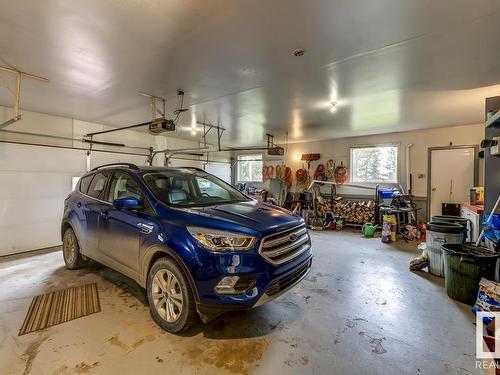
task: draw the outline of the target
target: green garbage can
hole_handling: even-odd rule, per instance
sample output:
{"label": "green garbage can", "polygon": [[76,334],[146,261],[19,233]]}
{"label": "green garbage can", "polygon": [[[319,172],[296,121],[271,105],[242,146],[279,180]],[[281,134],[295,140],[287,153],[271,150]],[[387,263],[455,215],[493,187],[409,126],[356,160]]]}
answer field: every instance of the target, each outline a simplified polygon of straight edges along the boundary
{"label": "green garbage can", "polygon": [[443,251],[445,283],[446,289],[448,296],[458,301],[471,305],[475,303],[479,287],[479,282],[482,277],[492,280],[494,279],[496,263],[499,255],[492,253],[489,249],[471,244],[444,244],[440,247]]}

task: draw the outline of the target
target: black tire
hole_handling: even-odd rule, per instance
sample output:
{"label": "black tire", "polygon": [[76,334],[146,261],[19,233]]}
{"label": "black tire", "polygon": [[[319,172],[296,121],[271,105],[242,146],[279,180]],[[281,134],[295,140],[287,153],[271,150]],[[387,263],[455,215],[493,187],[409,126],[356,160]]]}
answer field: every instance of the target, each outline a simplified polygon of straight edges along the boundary
{"label": "black tire", "polygon": [[63,256],[66,267],[71,270],[77,269],[86,266],[90,261],[84,259],[81,254],[80,251],[78,240],[72,228],[67,228],[63,236]]}
{"label": "black tire", "polygon": [[[147,282],[147,291],[148,303],[150,307],[150,313],[156,323],[163,329],[172,333],[179,333],[187,330],[197,324],[199,319],[196,309],[194,297],[188,281],[186,277],[176,262],[169,258],[159,258],[153,265],[148,273]],[[177,308],[178,318],[174,321],[169,322],[166,318],[161,316],[159,311],[155,306],[153,295],[154,290],[158,294],[158,283],[153,284],[153,279],[157,276],[166,275],[168,270],[176,279],[175,284],[178,290],[174,292],[182,294],[181,309]],[[165,307],[163,310],[167,309],[166,303],[160,304]],[[164,277],[163,281],[168,281]]]}

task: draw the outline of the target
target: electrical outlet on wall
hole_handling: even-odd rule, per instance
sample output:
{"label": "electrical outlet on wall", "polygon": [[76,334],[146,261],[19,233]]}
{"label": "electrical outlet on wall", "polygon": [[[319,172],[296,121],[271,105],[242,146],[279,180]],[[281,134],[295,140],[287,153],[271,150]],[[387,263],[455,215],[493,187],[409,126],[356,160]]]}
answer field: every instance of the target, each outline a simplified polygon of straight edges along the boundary
{"label": "electrical outlet on wall", "polygon": [[498,141],[498,143],[497,145],[490,148],[490,155],[496,155],[496,156],[500,155],[500,149],[499,151],[500,143],[500,137],[495,137],[492,139]]}

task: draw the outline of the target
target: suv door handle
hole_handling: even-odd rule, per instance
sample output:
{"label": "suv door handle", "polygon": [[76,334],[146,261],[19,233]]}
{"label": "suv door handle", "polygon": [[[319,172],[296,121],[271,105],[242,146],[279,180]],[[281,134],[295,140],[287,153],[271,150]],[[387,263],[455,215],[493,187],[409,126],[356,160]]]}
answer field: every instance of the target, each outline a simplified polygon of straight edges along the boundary
{"label": "suv door handle", "polygon": [[142,233],[149,234],[153,231],[154,226],[152,225],[147,224],[140,222],[142,223],[138,223],[137,225]]}

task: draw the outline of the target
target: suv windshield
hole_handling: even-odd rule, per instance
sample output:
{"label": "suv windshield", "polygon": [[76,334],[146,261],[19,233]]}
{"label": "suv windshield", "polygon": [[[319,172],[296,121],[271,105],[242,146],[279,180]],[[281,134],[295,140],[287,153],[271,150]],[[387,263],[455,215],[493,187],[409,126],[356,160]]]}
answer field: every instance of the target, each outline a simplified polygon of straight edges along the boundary
{"label": "suv windshield", "polygon": [[187,207],[205,206],[245,201],[250,199],[228,184],[209,174],[197,173],[191,173],[171,171],[155,171],[143,174],[143,179],[156,197],[162,202],[170,206]]}

